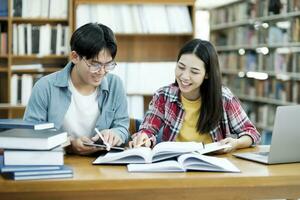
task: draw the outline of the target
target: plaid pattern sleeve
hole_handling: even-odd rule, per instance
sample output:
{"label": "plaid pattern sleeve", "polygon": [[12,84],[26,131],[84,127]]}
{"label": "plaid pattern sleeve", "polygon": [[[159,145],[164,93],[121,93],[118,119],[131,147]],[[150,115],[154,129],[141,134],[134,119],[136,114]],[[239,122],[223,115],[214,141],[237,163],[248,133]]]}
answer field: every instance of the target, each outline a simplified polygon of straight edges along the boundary
{"label": "plaid pattern sleeve", "polygon": [[[226,119],[225,120],[223,126],[224,127],[228,126],[225,131],[226,135],[226,137],[231,135],[229,134],[236,134],[238,138],[247,135],[252,138],[254,144],[258,143],[260,140],[260,135],[253,124],[252,123],[243,109],[238,98],[234,96],[228,88],[223,88],[223,98],[226,100],[223,102],[224,108],[224,115]],[[231,132],[226,132],[229,130]]]}
{"label": "plaid pattern sleeve", "polygon": [[175,140],[176,135],[178,134],[182,123],[183,117],[183,110],[180,102],[178,99],[178,87],[171,85],[167,86],[160,89],[155,93],[150,103],[149,108],[140,127],[139,128],[139,132],[133,135],[134,138],[136,134],[146,133],[152,140],[153,145],[157,144],[156,143],[156,135],[162,127],[163,131],[163,141],[170,141]]}
{"label": "plaid pattern sleeve", "polygon": [[146,114],[142,123],[139,128],[139,132],[138,132],[132,136],[135,137],[135,135],[144,133],[148,135],[149,138],[152,138],[152,143],[155,144],[156,142],[156,138],[155,136],[158,132],[162,125],[164,118],[164,96],[160,95],[159,91],[154,94],[154,95],[149,105],[149,108]]}

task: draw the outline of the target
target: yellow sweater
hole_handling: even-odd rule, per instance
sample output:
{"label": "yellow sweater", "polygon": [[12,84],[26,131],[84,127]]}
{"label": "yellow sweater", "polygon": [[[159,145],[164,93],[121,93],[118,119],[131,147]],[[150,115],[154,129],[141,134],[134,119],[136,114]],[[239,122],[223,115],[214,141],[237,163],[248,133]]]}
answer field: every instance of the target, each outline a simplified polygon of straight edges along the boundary
{"label": "yellow sweater", "polygon": [[200,134],[197,130],[197,121],[198,119],[200,114],[201,102],[200,98],[194,101],[189,100],[185,98],[181,95],[181,98],[182,102],[185,112],[184,120],[182,126],[178,135],[176,139],[176,141],[182,141],[180,142],[187,141],[193,141],[206,143],[210,143],[213,141],[208,133],[202,134]]}

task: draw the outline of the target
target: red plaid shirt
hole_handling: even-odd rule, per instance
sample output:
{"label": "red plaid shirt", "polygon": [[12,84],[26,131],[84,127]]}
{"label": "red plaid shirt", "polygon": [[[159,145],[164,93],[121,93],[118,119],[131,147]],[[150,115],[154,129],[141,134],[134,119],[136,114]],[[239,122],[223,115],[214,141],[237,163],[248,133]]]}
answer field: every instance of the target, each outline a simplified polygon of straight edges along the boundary
{"label": "red plaid shirt", "polygon": [[[183,122],[185,111],[179,97],[179,90],[178,86],[172,84],[158,90],[154,95],[144,119],[144,120],[139,128],[139,132],[135,134],[145,133],[152,138],[153,144],[155,144],[156,140],[155,136],[162,127],[163,129],[162,141],[175,141]],[[227,137],[239,138],[244,135],[249,135],[252,139],[254,145],[260,141],[260,135],[259,133],[249,119],[241,106],[240,101],[232,93],[228,88],[224,87],[223,86],[222,91],[224,114],[218,125],[214,129],[209,132],[212,138],[212,141],[219,141]]]}

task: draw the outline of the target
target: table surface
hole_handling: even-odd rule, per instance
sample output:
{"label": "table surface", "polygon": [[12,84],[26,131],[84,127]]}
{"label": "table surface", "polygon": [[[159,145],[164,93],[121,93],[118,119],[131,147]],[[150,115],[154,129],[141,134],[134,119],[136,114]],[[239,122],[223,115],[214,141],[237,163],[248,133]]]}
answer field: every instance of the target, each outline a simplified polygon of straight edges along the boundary
{"label": "table surface", "polygon": [[[273,198],[300,198],[300,163],[270,165],[266,165],[236,158],[230,154],[219,156],[226,157],[241,170],[241,173],[203,172],[169,173],[128,173],[126,166],[98,165],[92,165],[93,157],[79,156],[69,155],[65,157],[65,164],[72,166],[74,173],[73,178],[67,179],[54,179],[23,181],[15,181],[0,177],[0,199],[11,199],[11,197],[25,199],[51,199],[55,198],[64,199],[74,199],[74,197],[79,197],[87,199],[101,198],[114,199],[129,199],[143,197],[143,199],[181,199],[185,198],[194,199],[204,198],[225,199]],[[245,149],[240,151],[256,151],[267,148],[265,146]]]}

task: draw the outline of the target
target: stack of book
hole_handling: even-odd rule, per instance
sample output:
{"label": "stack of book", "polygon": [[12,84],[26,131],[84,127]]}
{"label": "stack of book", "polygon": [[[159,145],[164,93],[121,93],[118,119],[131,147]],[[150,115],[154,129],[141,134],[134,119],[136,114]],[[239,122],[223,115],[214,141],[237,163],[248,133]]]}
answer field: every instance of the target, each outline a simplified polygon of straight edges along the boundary
{"label": "stack of book", "polygon": [[[54,126],[50,124],[36,124],[27,122],[20,120],[11,120],[11,123],[1,126],[0,127],[10,128],[15,127],[14,129],[11,129],[0,132],[0,149],[4,149],[3,156],[0,156],[0,172],[5,174],[6,176],[15,180],[49,179],[50,178],[68,178],[73,176],[73,172],[71,168],[64,165],[64,152],[62,146],[67,140],[67,133],[51,129]],[[39,130],[39,129],[47,128],[43,130]],[[1,122],[6,120],[0,120]]]}

